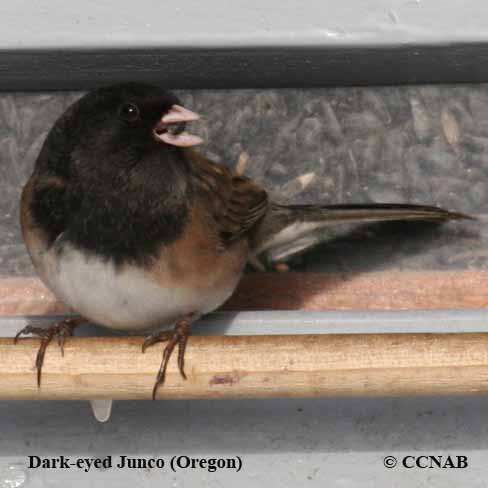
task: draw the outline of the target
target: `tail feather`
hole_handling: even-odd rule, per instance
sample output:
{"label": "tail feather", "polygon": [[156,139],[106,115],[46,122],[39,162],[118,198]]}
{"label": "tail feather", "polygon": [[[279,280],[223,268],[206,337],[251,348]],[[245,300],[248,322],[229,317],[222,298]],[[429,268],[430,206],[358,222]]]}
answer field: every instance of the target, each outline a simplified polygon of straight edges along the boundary
{"label": "tail feather", "polygon": [[374,203],[370,204],[348,204],[324,206],[310,205],[300,205],[282,206],[275,205],[278,211],[283,210],[288,213],[295,219],[302,219],[306,221],[317,219],[321,221],[361,222],[370,221],[418,220],[440,221],[469,219],[473,221],[473,217],[462,213],[449,211],[439,207],[433,206],[410,204],[401,204]]}
{"label": "tail feather", "polygon": [[351,204],[323,206],[317,205],[295,205],[287,206],[272,204],[256,232],[253,243],[254,256],[275,247],[286,245],[323,227],[336,224],[396,221],[423,221],[440,222],[465,219],[474,220],[471,216],[457,212],[453,212],[434,206],[407,204],[392,204],[375,203],[371,204]]}

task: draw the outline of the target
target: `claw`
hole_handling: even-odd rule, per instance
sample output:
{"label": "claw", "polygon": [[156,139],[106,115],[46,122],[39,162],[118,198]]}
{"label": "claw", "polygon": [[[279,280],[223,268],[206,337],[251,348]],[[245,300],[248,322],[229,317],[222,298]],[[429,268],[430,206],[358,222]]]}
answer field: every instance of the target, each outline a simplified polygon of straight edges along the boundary
{"label": "claw", "polygon": [[152,399],[155,399],[158,387],[164,383],[168,363],[174,349],[178,344],[178,354],[177,361],[179,372],[183,379],[187,379],[184,369],[184,356],[189,333],[190,323],[188,318],[184,318],[175,323],[173,331],[164,331],[150,335],[145,340],[142,346],[142,353],[149,347],[158,342],[168,342],[163,352],[162,360],[152,392]]}
{"label": "claw", "polygon": [[40,388],[41,380],[42,366],[44,361],[45,353],[48,343],[49,345],[50,339],[48,339],[42,338],[41,342],[36,358],[35,364],[37,372],[37,384]]}
{"label": "claw", "polygon": [[14,344],[16,344],[20,336],[29,334],[36,335],[41,339],[40,345],[36,357],[35,364],[37,372],[37,384],[40,388],[42,368],[47,347],[56,335],[62,356],[64,356],[64,342],[66,337],[72,335],[75,328],[79,325],[84,322],[84,319],[67,319],[54,324],[46,328],[42,327],[35,327],[31,325],[28,325],[18,332],[14,338]]}
{"label": "claw", "polygon": [[145,353],[146,349],[159,342],[164,342],[170,340],[172,333],[171,331],[162,331],[164,332],[160,332],[149,335],[144,341],[142,347],[142,353]]}
{"label": "claw", "polygon": [[33,326],[29,325],[28,325],[22,329],[15,335],[13,343],[15,344],[17,343],[19,338],[21,335],[33,333],[35,328]]}
{"label": "claw", "polygon": [[64,357],[64,337],[63,340],[61,335],[60,333],[57,337],[58,346],[59,346],[61,352],[61,356]]}

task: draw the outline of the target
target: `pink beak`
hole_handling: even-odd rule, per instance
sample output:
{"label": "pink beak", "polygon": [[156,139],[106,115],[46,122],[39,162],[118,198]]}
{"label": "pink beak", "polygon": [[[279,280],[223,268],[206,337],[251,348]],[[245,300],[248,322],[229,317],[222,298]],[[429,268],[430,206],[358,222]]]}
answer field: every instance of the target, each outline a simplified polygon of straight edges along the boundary
{"label": "pink beak", "polygon": [[180,147],[191,147],[202,143],[204,141],[200,137],[184,132],[177,134],[173,134],[168,131],[168,127],[175,124],[190,122],[199,120],[199,115],[179,105],[173,105],[169,111],[163,116],[153,131],[156,138],[168,144]]}

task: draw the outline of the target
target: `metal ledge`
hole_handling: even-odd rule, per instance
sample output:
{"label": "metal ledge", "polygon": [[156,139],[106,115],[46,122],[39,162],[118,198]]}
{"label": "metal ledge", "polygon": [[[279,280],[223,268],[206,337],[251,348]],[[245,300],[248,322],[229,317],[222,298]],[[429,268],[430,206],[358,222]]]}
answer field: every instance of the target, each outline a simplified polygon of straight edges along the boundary
{"label": "metal ledge", "polygon": [[[243,336],[322,334],[393,334],[416,333],[435,333],[440,334],[488,332],[488,311],[484,309],[445,309],[441,310],[394,310],[372,311],[368,310],[350,311],[268,311],[234,312],[215,312],[199,320],[192,328],[192,335],[200,336],[221,335]],[[71,315],[48,315],[4,316],[0,317],[0,337],[12,337],[26,325],[35,323],[40,326],[47,326]],[[84,337],[124,335],[93,324],[85,324],[75,331],[75,335]]]}
{"label": "metal ledge", "polygon": [[303,2],[295,0],[285,2],[249,0],[244,2],[181,0],[177,5],[149,0],[121,4],[115,0],[76,2],[72,0],[41,0],[34,2],[20,1],[3,4],[0,9],[3,25],[0,35],[0,90],[37,90],[87,89],[106,83],[129,80],[158,82],[172,88],[310,87],[314,86],[443,82],[478,82],[488,80],[486,18],[488,14],[488,4],[479,0],[470,3],[469,9],[462,0],[447,0],[443,2],[422,2],[418,0],[338,0]]}

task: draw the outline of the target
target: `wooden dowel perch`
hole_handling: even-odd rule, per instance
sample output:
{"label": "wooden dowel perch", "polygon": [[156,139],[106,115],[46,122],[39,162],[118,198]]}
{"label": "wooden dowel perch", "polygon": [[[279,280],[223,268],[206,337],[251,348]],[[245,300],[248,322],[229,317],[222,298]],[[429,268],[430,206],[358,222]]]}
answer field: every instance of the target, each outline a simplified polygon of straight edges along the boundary
{"label": "wooden dowel perch", "polygon": [[[181,379],[176,369],[175,358],[171,359],[165,385],[159,389],[158,398],[305,397],[327,395],[469,394],[488,393],[488,334],[468,333],[464,334],[388,334],[190,337],[186,357],[187,382]],[[56,343],[49,346],[46,354],[41,388],[37,388],[34,361],[39,342],[34,339],[22,339],[15,347],[10,338],[0,340],[0,399],[83,399],[102,398],[125,399],[149,399],[160,360],[163,344],[153,346],[144,355],[140,352],[142,341],[140,337],[105,337],[83,338],[67,338],[63,358]]]}

